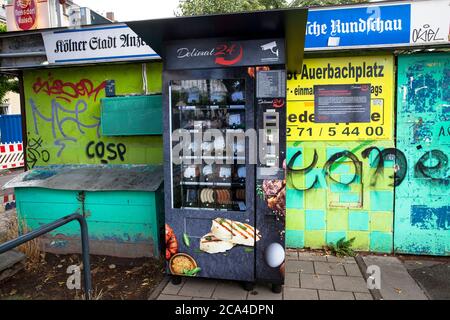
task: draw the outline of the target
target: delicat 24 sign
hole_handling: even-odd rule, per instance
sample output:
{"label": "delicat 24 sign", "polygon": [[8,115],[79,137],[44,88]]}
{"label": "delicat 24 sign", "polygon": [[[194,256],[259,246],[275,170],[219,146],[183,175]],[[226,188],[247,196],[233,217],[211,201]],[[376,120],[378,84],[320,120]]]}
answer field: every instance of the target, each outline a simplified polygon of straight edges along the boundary
{"label": "delicat 24 sign", "polygon": [[282,64],[285,64],[285,46],[284,39],[266,39],[239,41],[227,41],[215,39],[203,39],[201,40],[195,40],[177,41],[170,43],[166,46],[167,56],[165,63],[167,69],[185,69],[202,68],[227,67]]}
{"label": "delicat 24 sign", "polygon": [[394,61],[392,56],[388,55],[384,56],[347,57],[310,59],[305,59],[302,68],[301,73],[292,75],[288,82],[287,127],[287,141],[309,141],[326,140],[330,141],[343,140],[388,140],[392,138],[393,126],[393,83]]}
{"label": "delicat 24 sign", "polygon": [[125,24],[77,29],[71,29],[59,31],[47,32],[42,33],[48,62],[52,64],[57,63],[83,63],[103,61],[124,60],[158,59],[159,57],[152,49]]}
{"label": "delicat 24 sign", "polygon": [[309,9],[306,29],[305,50],[318,49],[326,49],[351,47],[390,46],[431,43],[448,43],[450,16],[449,12],[450,0],[441,1],[420,1],[409,3],[399,4],[372,5],[361,7],[347,7],[328,9]]}

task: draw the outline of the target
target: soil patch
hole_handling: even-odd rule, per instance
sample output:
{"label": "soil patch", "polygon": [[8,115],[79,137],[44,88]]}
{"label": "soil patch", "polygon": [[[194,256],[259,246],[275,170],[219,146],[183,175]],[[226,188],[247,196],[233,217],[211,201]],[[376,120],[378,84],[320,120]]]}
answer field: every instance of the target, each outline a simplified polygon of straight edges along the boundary
{"label": "soil patch", "polygon": [[[137,258],[133,259],[91,255],[91,270],[93,293],[93,299],[118,300],[147,300],[164,276],[164,261],[151,258]],[[42,261],[31,266],[0,284],[0,299],[51,300],[62,300],[83,299],[82,290],[68,289],[67,280],[72,275],[67,273],[67,268],[71,265],[82,265],[81,255],[74,254],[70,255],[58,255],[46,253]],[[82,289],[84,283],[81,281]]]}

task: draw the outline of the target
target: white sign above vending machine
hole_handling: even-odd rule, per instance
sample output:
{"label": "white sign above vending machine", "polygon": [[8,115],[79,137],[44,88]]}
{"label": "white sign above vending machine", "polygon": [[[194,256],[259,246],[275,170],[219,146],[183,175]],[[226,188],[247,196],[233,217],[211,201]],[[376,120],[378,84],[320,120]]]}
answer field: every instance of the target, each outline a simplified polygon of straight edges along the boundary
{"label": "white sign above vending machine", "polygon": [[125,24],[77,29],[71,29],[48,32],[42,32],[47,57],[49,64],[59,64],[104,62],[118,60],[130,60],[159,59],[159,56],[139,37]]}

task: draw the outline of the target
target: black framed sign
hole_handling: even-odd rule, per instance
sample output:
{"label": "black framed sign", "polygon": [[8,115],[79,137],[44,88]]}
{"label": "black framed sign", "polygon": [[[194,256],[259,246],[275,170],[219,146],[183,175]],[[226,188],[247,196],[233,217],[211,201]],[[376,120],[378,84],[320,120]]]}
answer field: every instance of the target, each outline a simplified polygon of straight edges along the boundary
{"label": "black framed sign", "polygon": [[315,123],[357,123],[370,122],[371,84],[341,84],[337,85],[314,85],[314,101]]}
{"label": "black framed sign", "polygon": [[226,67],[249,66],[285,64],[285,43],[283,39],[237,40],[202,39],[200,40],[193,40],[179,41],[168,43],[165,48],[166,52],[165,68],[168,70],[174,70],[204,68],[217,68]]}

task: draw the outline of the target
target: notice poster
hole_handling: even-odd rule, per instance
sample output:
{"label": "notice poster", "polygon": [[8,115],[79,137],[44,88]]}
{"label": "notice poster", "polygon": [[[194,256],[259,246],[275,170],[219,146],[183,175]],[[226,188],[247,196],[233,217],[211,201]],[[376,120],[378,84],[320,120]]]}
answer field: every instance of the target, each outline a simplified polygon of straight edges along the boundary
{"label": "notice poster", "polygon": [[288,75],[287,104],[287,141],[315,141],[319,140],[328,141],[382,140],[392,140],[393,128],[393,101],[394,84],[393,80],[394,68],[393,56],[389,55],[376,56],[348,57],[305,59],[299,73]]}
{"label": "notice poster", "polygon": [[324,85],[314,86],[315,123],[345,123],[366,122],[370,122],[370,84],[363,84],[361,85]]}
{"label": "notice poster", "polygon": [[276,98],[285,97],[286,93],[286,75],[284,70],[271,70],[269,71],[258,71],[256,77],[257,98]]}

